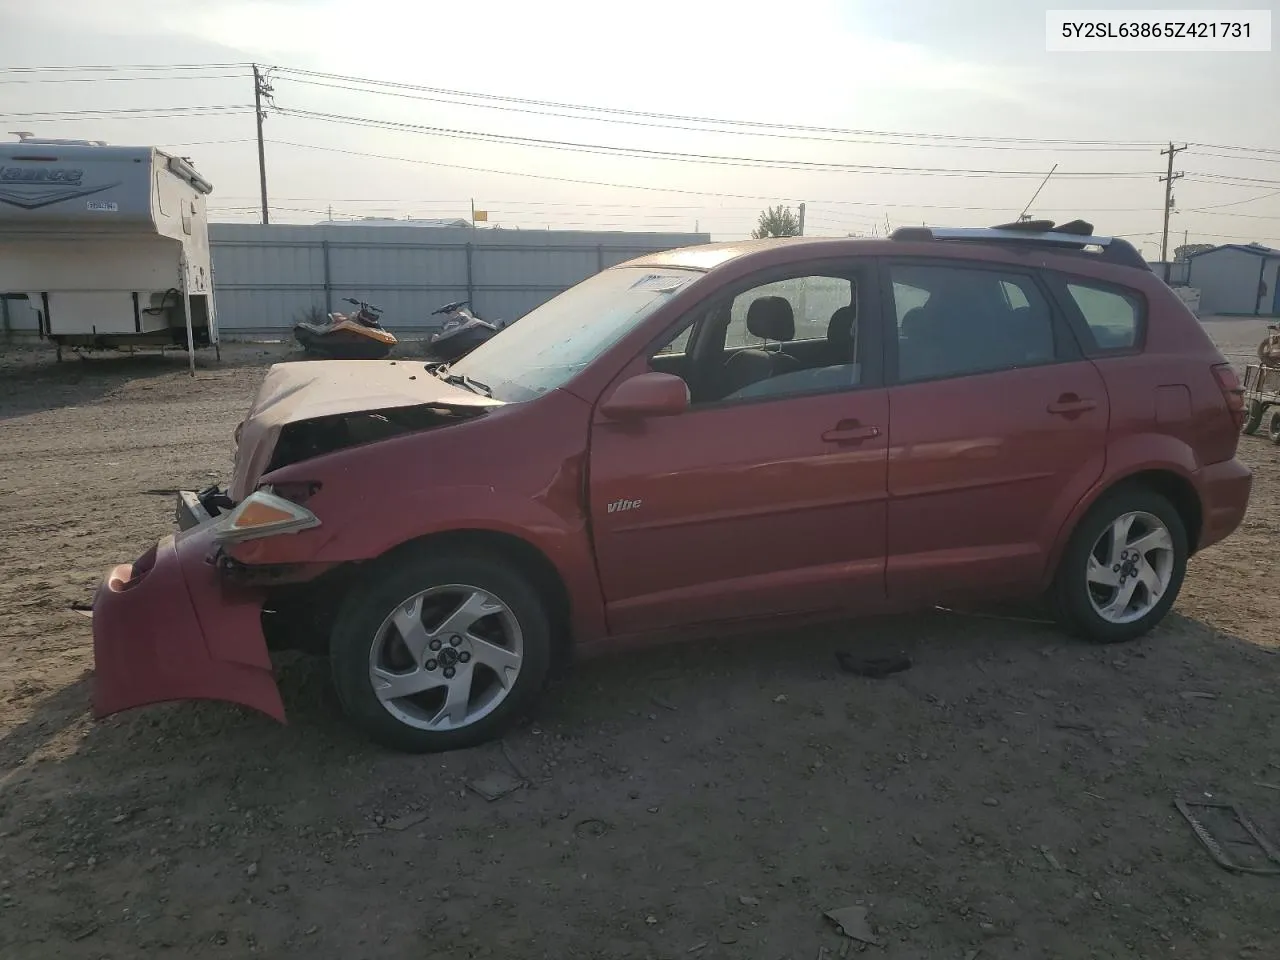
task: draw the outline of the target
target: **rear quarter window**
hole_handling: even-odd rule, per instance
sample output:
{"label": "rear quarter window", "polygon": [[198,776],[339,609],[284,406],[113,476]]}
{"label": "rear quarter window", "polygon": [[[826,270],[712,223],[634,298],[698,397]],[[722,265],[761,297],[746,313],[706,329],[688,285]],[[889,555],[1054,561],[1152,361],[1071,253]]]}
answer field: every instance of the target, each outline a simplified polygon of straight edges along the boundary
{"label": "rear quarter window", "polygon": [[1084,319],[1096,349],[1100,351],[1132,349],[1140,344],[1143,311],[1142,301],[1135,295],[1113,287],[1106,287],[1076,280],[1067,280],[1064,285],[1067,292]]}

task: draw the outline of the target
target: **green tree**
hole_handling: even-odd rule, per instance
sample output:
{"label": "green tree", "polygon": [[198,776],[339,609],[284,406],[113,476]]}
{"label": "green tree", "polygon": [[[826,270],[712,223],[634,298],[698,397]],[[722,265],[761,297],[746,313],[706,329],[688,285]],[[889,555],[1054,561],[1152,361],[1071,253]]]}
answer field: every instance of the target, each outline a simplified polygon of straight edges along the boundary
{"label": "green tree", "polygon": [[764,209],[760,214],[757,227],[752,233],[752,237],[758,239],[773,237],[791,237],[800,235],[800,224],[797,216],[790,208],[781,205]]}

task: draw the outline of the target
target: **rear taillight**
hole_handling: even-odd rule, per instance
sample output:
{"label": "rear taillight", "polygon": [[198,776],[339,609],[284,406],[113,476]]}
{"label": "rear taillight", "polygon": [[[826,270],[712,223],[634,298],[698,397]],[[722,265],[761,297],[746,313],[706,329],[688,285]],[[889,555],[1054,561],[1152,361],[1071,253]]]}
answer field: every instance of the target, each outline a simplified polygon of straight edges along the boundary
{"label": "rear taillight", "polygon": [[1234,369],[1229,363],[1214,364],[1212,369],[1221,391],[1225,402],[1238,430],[1243,428],[1247,415],[1246,405],[1244,399],[1244,390]]}

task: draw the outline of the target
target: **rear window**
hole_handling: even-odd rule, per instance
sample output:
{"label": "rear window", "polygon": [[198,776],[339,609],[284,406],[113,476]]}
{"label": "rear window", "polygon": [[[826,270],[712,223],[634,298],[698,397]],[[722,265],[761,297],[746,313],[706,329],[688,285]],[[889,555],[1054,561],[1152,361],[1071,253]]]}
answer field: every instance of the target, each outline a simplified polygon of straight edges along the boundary
{"label": "rear window", "polygon": [[1142,312],[1140,303],[1136,297],[1113,288],[1097,286],[1070,280],[1066,285],[1066,289],[1086,321],[1096,347],[1101,350],[1122,350],[1132,348],[1138,344]]}

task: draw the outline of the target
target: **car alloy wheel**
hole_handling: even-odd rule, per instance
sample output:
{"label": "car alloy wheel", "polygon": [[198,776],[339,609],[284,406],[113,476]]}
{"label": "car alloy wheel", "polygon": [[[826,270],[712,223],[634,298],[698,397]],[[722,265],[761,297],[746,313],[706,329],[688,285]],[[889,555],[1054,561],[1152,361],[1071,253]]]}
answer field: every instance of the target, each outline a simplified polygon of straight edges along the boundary
{"label": "car alloy wheel", "polygon": [[504,701],[519,677],[524,658],[524,638],[518,621],[509,607],[494,594],[474,585],[448,584],[419,591],[387,615],[374,637],[369,652],[369,680],[382,706],[400,723],[426,731],[445,731],[463,729],[486,717]]}
{"label": "car alloy wheel", "polygon": [[1058,621],[1071,632],[1094,643],[1121,643],[1143,636],[1163,620],[1175,602],[1183,581],[1190,549],[1183,517],[1166,497],[1138,483],[1128,483],[1100,497],[1077,524],[1060,559],[1050,596]]}
{"label": "car alloy wheel", "polygon": [[1165,525],[1156,515],[1142,511],[1131,511],[1118,516],[1096,540],[1088,557],[1086,574],[1088,594],[1093,609],[1101,619],[1114,624],[1127,624],[1142,619],[1158,605],[1171,584],[1175,567],[1174,539]]}
{"label": "car alloy wheel", "polygon": [[396,550],[369,564],[349,586],[330,632],[329,652],[335,690],[348,718],[374,740],[393,749],[411,752],[437,752],[474,746],[500,736],[535,704],[545,686],[551,665],[552,629],[544,599],[527,571],[507,558],[469,545],[427,544]]}

